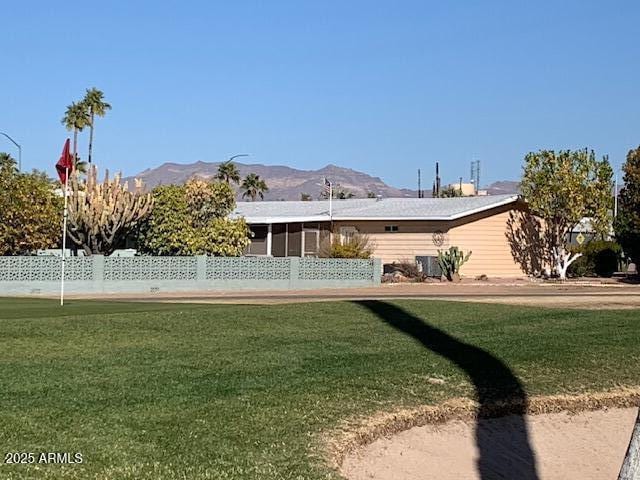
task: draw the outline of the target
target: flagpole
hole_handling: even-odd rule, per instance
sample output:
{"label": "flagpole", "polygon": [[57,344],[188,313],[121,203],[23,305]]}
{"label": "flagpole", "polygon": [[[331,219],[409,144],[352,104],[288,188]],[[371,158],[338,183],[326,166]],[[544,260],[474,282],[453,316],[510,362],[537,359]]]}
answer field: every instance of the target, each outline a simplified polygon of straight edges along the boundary
{"label": "flagpole", "polygon": [[617,216],[618,208],[618,173],[617,170],[615,175],[614,190],[614,220]]}
{"label": "flagpole", "polygon": [[64,203],[63,226],[62,251],[61,270],[61,277],[60,300],[60,305],[63,306],[64,304],[64,291],[65,269],[65,264],[66,260],[65,256],[66,250],[66,231],[67,227],[68,207],[68,178],[69,170],[67,166],[65,169],[65,178],[63,196],[64,194]]}

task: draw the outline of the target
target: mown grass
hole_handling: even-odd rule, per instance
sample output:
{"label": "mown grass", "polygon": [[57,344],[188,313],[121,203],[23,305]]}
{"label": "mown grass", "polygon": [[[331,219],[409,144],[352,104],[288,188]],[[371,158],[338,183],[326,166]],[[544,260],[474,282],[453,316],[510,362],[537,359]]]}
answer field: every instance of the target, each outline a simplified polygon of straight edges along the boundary
{"label": "mown grass", "polygon": [[[318,434],[337,425],[343,419],[395,407],[439,402],[448,397],[475,394],[464,372],[383,321],[370,310],[356,303],[340,302],[264,306],[163,304],[75,301],[61,309],[52,301],[0,299],[0,452],[68,452],[82,452],[84,463],[72,465],[0,465],[0,479],[309,479],[336,478],[318,455]],[[604,390],[620,385],[640,385],[640,319],[637,311],[587,311],[542,309],[495,305],[410,300],[390,302],[467,343],[480,347],[506,363],[525,386],[529,395]],[[428,382],[429,377],[444,379],[444,384]]]}

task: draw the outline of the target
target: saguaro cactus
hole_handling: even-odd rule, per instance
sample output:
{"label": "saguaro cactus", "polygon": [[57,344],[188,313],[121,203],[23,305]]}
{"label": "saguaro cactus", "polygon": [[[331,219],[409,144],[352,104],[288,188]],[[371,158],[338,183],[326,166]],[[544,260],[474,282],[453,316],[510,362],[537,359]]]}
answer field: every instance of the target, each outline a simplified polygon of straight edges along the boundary
{"label": "saguaro cactus", "polygon": [[137,224],[149,214],[153,205],[153,199],[151,194],[142,193],[142,183],[136,181],[135,191],[130,192],[127,183],[121,184],[121,173],[116,174],[113,179],[109,179],[109,171],[105,171],[105,178],[101,184],[97,179],[97,168],[93,166],[89,169],[86,182],[81,182],[78,176],[75,172],[71,175],[69,183],[69,199],[68,234],[72,241],[82,248],[87,255],[96,254],[111,254],[120,242]]}
{"label": "saguaro cactus", "polygon": [[452,246],[446,251],[442,251],[438,250],[438,262],[443,273],[449,281],[459,281],[459,272],[461,267],[469,258],[472,252],[470,251],[466,254],[456,246]]}

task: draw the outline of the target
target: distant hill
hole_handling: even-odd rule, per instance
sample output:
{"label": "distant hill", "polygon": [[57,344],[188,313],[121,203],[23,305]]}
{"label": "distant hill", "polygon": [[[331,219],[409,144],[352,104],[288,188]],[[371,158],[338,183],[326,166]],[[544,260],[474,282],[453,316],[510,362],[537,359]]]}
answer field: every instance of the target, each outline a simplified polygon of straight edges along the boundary
{"label": "distant hill", "polygon": [[[360,198],[366,197],[369,191],[386,198],[417,197],[417,190],[397,188],[388,185],[378,177],[371,176],[363,172],[330,164],[318,170],[302,170],[284,166],[274,166],[258,164],[246,164],[235,162],[243,178],[249,173],[256,173],[267,182],[269,190],[265,195],[265,200],[299,200],[302,193],[307,193],[315,200],[319,198],[322,188],[323,178],[328,178],[336,185]],[[199,162],[190,164],[166,163],[152,169],[147,169],[132,177],[127,178],[132,185],[133,178],[142,179],[146,187],[150,189],[158,185],[169,184],[182,184],[192,177],[211,178],[216,174],[220,162]],[[489,194],[515,193],[519,191],[519,183],[511,181],[499,181],[486,187]],[[425,196],[431,196],[431,187],[425,190]]]}
{"label": "distant hill", "polygon": [[520,193],[520,183],[515,181],[498,181],[491,184],[484,188],[488,193],[490,195],[494,195],[514,193]]}
{"label": "distant hill", "polygon": [[[378,177],[374,177],[362,172],[330,164],[318,170],[301,170],[285,166],[271,166],[259,164],[245,164],[235,162],[242,177],[250,173],[256,173],[267,182],[269,190],[265,195],[265,199],[272,200],[299,200],[302,193],[308,193],[314,200],[318,199],[322,190],[322,182],[325,177],[345,190],[354,193],[356,197],[363,198],[370,192],[389,198],[394,197],[417,197],[417,192],[409,189],[400,189],[387,185]],[[142,179],[147,189],[163,184],[182,184],[192,177],[211,178],[216,174],[220,162],[200,162],[190,164],[165,163],[155,168],[145,170],[134,176],[126,179],[130,181],[134,178]]]}

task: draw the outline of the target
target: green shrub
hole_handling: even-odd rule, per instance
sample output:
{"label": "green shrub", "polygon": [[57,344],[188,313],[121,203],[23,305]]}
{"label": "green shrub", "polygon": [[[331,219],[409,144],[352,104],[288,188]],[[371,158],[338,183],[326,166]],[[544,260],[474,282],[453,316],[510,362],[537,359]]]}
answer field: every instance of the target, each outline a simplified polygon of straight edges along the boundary
{"label": "green shrub", "polygon": [[[583,255],[574,261],[568,268],[567,275],[571,277],[582,277],[595,276],[595,268],[593,263],[587,256]],[[571,250],[576,253],[581,250],[577,248],[572,248]]]}
{"label": "green shrub", "polygon": [[335,236],[333,242],[326,241],[320,246],[319,256],[326,258],[344,258],[367,259],[371,258],[373,251],[373,247],[367,235],[355,234],[341,242],[339,237]]}
{"label": "green shrub", "polygon": [[595,240],[581,246],[572,248],[572,251],[582,253],[582,257],[578,258],[569,268],[569,272],[573,277],[588,276],[611,277],[618,267],[618,262],[621,252],[621,248],[619,244],[613,241]]}

